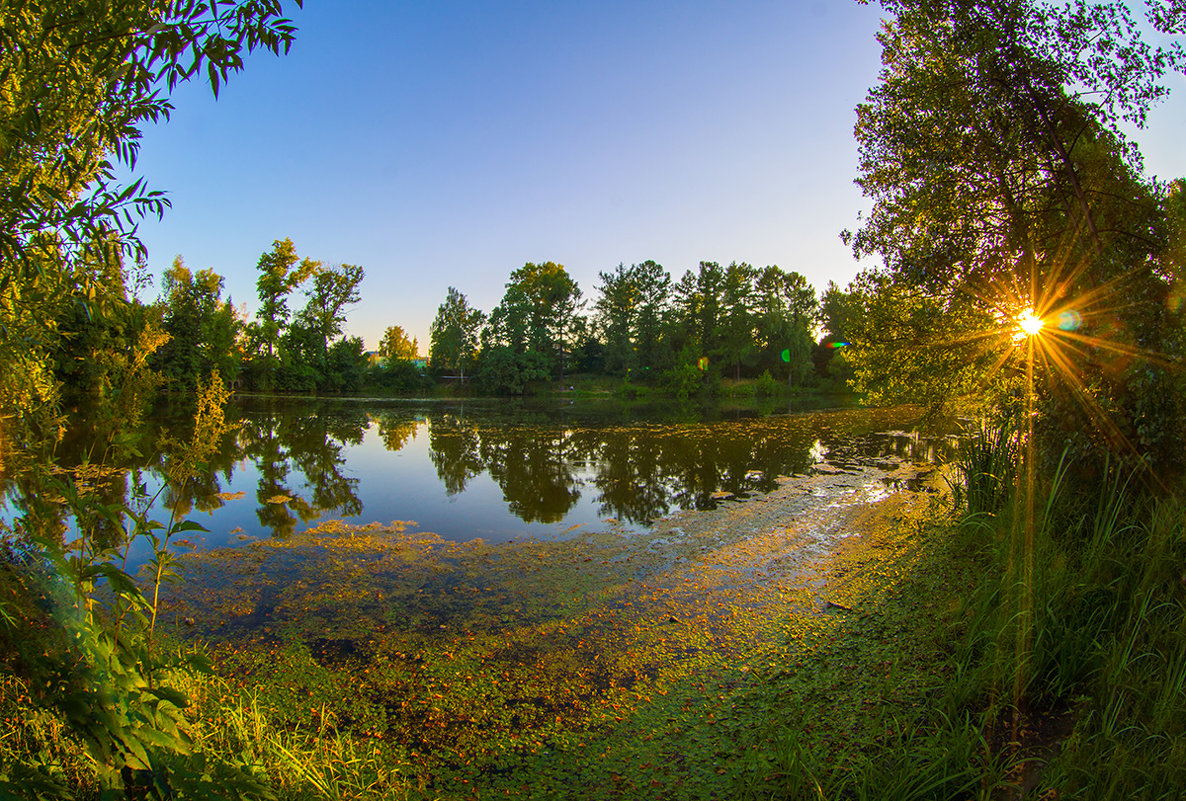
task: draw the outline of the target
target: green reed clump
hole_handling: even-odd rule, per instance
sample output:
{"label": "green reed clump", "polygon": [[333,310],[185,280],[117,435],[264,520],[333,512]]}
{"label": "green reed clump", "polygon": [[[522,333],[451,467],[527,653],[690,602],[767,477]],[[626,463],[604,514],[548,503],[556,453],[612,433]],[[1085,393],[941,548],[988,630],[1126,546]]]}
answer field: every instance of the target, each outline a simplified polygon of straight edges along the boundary
{"label": "green reed clump", "polygon": [[180,679],[194,705],[192,730],[201,753],[222,762],[239,759],[249,765],[256,776],[265,778],[269,796],[278,799],[323,799],[330,801],[345,799],[405,799],[410,795],[417,773],[400,745],[341,731],[336,708],[325,704],[317,710],[315,725],[293,725],[275,708],[274,699],[267,698],[271,685],[245,687],[236,682],[214,675],[188,674]]}
{"label": "green reed clump", "polygon": [[1095,636],[1083,680],[1074,690],[1079,693],[1076,724],[1051,769],[1048,784],[1075,798],[1180,798],[1186,777],[1186,505],[1176,498],[1161,498],[1131,505],[1112,521],[1097,522],[1079,554],[1079,568],[1088,591],[1069,612],[1068,628],[1077,624]]}
{"label": "green reed clump", "polygon": [[993,515],[1005,506],[1011,495],[1019,454],[1019,439],[1016,427],[1007,423],[994,426],[982,421],[973,429],[966,430],[954,464],[957,475],[949,483],[957,507],[964,507],[968,515]]}

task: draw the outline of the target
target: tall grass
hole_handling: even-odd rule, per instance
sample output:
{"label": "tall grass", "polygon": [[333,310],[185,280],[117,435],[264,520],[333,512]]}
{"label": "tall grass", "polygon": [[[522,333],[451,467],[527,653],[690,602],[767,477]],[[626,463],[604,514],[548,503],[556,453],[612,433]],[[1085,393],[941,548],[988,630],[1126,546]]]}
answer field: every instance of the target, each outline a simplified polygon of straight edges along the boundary
{"label": "tall grass", "polygon": [[[985,454],[982,450],[960,466],[968,488],[968,515],[963,519],[961,537],[987,542],[986,578],[960,612],[966,627],[956,658],[958,673],[970,677],[959,690],[958,704],[977,705],[1005,730],[992,732],[998,748],[1017,743],[1053,747],[1057,754],[1038,784],[1073,798],[1178,798],[1186,781],[1186,508],[1176,497],[1152,497],[1136,490],[1126,475],[1113,468],[1094,486],[1068,486],[1065,456],[1053,474],[1035,483],[1040,493],[1033,520],[1019,514],[1021,481],[991,515],[981,506],[973,513],[972,497],[989,498],[1001,485],[997,470],[1003,456]],[[1063,732],[1047,724],[1061,715],[1070,722],[1071,732],[1062,742]],[[1019,526],[1030,526],[1022,538]]]}
{"label": "tall grass", "polygon": [[220,677],[191,675],[186,688],[200,713],[194,731],[202,751],[224,759],[238,755],[258,777],[265,778],[270,792],[278,799],[323,799],[330,801],[349,799],[405,799],[414,796],[416,770],[408,763],[404,750],[389,743],[340,733],[333,709],[323,709],[317,729],[302,729],[278,725],[260,698],[258,690],[244,689]]}

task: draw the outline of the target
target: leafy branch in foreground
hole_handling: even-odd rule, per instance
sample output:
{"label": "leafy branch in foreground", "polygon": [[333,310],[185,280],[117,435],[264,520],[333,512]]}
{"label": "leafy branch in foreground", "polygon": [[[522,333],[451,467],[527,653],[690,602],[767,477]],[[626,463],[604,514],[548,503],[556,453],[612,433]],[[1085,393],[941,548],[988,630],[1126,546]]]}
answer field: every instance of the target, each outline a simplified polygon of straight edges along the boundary
{"label": "leafy branch in foreground", "polygon": [[161,214],[169,202],[161,192],[148,189],[142,179],[120,187],[115,176],[117,164],[134,169],[143,125],[168,118],[173,108],[167,97],[179,84],[203,73],[215,94],[231,73],[242,69],[244,55],[260,48],[277,54],[288,51],[296,31],[277,0],[186,2],[179,0],[36,0],[0,7],[0,143],[0,262],[27,262],[31,250],[47,253],[60,244],[72,250],[119,230],[124,249],[140,249],[134,238],[135,220],[142,214]]}
{"label": "leafy branch in foreground", "polygon": [[[216,374],[200,388],[194,430],[189,441],[172,443],[175,456],[167,460],[161,487],[151,494],[143,483],[136,485],[128,502],[103,503],[100,490],[103,483],[125,479],[121,471],[87,463],[71,473],[60,472],[46,484],[76,523],[69,539],[19,520],[0,545],[0,592],[5,605],[0,625],[0,648],[11,675],[34,705],[59,726],[61,739],[83,749],[93,774],[66,783],[55,768],[52,752],[43,759],[19,760],[0,771],[0,791],[14,791],[20,786],[43,788],[36,797],[67,797],[95,782],[103,791],[123,791],[133,798],[168,798],[180,780],[194,789],[211,782],[213,766],[195,752],[185,715],[188,699],[168,678],[175,673],[208,670],[207,658],[198,649],[163,649],[155,636],[163,583],[175,579],[171,541],[182,532],[204,530],[197,523],[172,517],[166,525],[148,518],[149,511],[165,492],[181,495],[185,485],[200,469],[228,428],[222,413],[228,393]],[[143,541],[152,549],[142,584],[126,571],[130,551]],[[246,794],[258,793],[248,767],[239,764],[229,773],[242,775]],[[218,768],[221,783],[227,780],[227,765]]]}

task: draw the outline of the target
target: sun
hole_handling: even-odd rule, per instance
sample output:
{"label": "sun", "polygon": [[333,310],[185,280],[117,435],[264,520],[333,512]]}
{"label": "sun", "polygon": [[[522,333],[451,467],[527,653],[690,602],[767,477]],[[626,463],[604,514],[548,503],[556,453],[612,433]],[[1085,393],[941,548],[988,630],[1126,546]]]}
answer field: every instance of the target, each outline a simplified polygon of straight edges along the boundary
{"label": "sun", "polygon": [[1041,331],[1044,325],[1042,318],[1037,315],[1032,309],[1027,309],[1016,318],[1018,327],[1024,336],[1035,336]]}

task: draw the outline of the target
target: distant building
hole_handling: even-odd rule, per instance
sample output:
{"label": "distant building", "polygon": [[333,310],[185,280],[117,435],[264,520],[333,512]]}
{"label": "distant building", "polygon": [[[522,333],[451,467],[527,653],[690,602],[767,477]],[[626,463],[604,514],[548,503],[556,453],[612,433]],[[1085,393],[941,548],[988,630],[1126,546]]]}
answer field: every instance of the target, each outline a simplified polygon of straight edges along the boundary
{"label": "distant building", "polygon": [[[383,367],[387,366],[388,358],[375,351],[365,351],[364,354],[370,367]],[[409,361],[422,375],[427,369],[428,363],[426,358],[416,358]]]}

